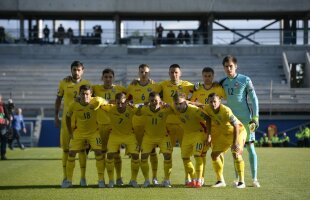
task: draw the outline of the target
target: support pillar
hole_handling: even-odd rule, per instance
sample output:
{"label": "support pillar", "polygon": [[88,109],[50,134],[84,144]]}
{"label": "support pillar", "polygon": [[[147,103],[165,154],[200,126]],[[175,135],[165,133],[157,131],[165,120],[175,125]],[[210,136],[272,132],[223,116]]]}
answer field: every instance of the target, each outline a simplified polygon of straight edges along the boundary
{"label": "support pillar", "polygon": [[207,33],[208,39],[207,37],[208,44],[213,44],[213,22],[214,18],[213,15],[210,15],[208,18],[208,22]]}
{"label": "support pillar", "polygon": [[23,43],[25,41],[25,37],[24,22],[24,16],[21,14],[19,14],[19,21],[20,25],[19,36],[19,43]]}
{"label": "support pillar", "polygon": [[115,43],[119,45],[120,44],[121,34],[121,22],[120,17],[119,15],[115,15],[114,20],[115,18]]}
{"label": "support pillar", "polygon": [[303,21],[303,36],[304,34],[303,40],[303,44],[306,44],[304,45],[308,44],[309,35],[308,30],[309,27],[308,18],[305,18]]}

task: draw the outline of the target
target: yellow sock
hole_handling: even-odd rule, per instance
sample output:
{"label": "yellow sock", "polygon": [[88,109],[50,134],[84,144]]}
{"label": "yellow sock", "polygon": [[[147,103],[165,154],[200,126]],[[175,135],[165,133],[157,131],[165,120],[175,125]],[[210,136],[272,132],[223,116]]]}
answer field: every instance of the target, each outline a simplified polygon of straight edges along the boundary
{"label": "yellow sock", "polygon": [[103,164],[103,181],[105,179],[105,175],[106,165],[105,161],[106,159],[106,155],[104,152],[102,156],[103,156],[102,162]]}
{"label": "yellow sock", "polygon": [[109,181],[114,181],[114,159],[106,159],[106,167],[109,179]]}
{"label": "yellow sock", "polygon": [[148,159],[141,159],[141,163],[140,164],[143,175],[146,181],[147,180],[149,179],[149,166]]}
{"label": "yellow sock", "polygon": [[67,180],[72,182],[73,173],[75,166],[75,157],[68,156],[67,165],[66,170],[67,170],[66,174],[67,172]]}
{"label": "yellow sock", "polygon": [[62,159],[63,173],[63,178],[64,180],[67,179],[67,172],[66,168],[68,157],[68,151],[63,151],[62,155]]}
{"label": "yellow sock", "polygon": [[239,180],[239,182],[244,182],[244,161],[242,157],[240,156],[238,156],[238,158],[234,160],[234,162],[235,168],[238,174]]}
{"label": "yellow sock", "polygon": [[201,179],[202,179],[203,163],[203,158],[199,156],[200,157],[195,157],[195,163],[196,161],[195,166],[195,171],[196,177],[194,178]]}
{"label": "yellow sock", "polygon": [[122,177],[122,172],[121,174],[122,170],[122,160],[120,154],[121,153],[117,153],[114,158],[114,162],[116,174],[116,178],[118,179]]}
{"label": "yellow sock", "polygon": [[87,155],[85,150],[83,150],[79,152],[79,159],[81,174],[81,180],[82,178],[85,179],[86,169],[86,165]]}
{"label": "yellow sock", "polygon": [[101,181],[99,180],[104,180],[104,167],[103,162],[104,158],[103,160],[103,156],[102,154],[100,155],[95,155],[96,162],[96,166],[98,174],[98,180]]}
{"label": "yellow sock", "polygon": [[223,172],[223,168],[224,166],[222,165],[222,161],[219,157],[218,159],[212,161],[214,171],[216,175],[218,181],[224,181]]}
{"label": "yellow sock", "polygon": [[196,178],[195,177],[195,170],[193,165],[190,159],[183,159],[184,168],[187,175],[188,173],[190,177],[192,179]]}
{"label": "yellow sock", "polygon": [[131,180],[136,180],[137,178],[138,173],[140,165],[140,161],[138,158],[137,160],[131,159]]}
{"label": "yellow sock", "polygon": [[164,179],[166,180],[169,180],[170,178],[171,173],[172,169],[172,159],[168,160],[164,160],[164,177],[165,175]]}
{"label": "yellow sock", "polygon": [[206,160],[206,156],[205,153],[202,157],[203,166],[202,169],[202,178],[206,177],[205,176],[206,162],[207,158]]}
{"label": "yellow sock", "polygon": [[158,164],[158,157],[156,151],[155,152],[150,154],[150,160],[152,172],[152,178],[157,178]]}

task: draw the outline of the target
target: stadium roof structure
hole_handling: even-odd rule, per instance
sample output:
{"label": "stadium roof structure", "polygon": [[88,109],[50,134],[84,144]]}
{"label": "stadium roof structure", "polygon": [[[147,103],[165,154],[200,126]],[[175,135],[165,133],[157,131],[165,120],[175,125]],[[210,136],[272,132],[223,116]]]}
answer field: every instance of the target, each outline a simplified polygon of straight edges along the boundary
{"label": "stadium roof structure", "polygon": [[310,0],[261,0],[257,1],[249,0],[162,0],[90,0],[65,0],[0,0],[0,18],[5,19],[18,19],[22,16],[25,18],[62,19],[109,19],[114,20],[116,16],[123,20],[197,20],[211,15],[215,19],[286,19],[310,19]]}

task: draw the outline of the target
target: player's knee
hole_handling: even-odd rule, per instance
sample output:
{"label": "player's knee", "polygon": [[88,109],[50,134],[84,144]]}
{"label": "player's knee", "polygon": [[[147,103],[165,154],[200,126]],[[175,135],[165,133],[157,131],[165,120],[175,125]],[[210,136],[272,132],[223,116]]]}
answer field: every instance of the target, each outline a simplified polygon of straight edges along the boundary
{"label": "player's knee", "polygon": [[163,154],[164,156],[164,160],[171,160],[171,154],[169,153],[165,153]]}
{"label": "player's knee", "polygon": [[143,153],[145,154],[141,154],[141,159],[145,160],[148,159],[149,155],[148,153]]}
{"label": "player's knee", "polygon": [[139,154],[131,154],[133,160],[138,160],[139,158]]}
{"label": "player's knee", "polygon": [[114,153],[107,153],[107,159],[111,160],[112,159],[114,158]]}
{"label": "player's knee", "polygon": [[214,161],[218,159],[220,155],[220,154],[216,152],[212,152],[211,155],[212,160]]}
{"label": "player's knee", "polygon": [[76,152],[74,151],[69,151],[68,155],[71,157],[75,157],[76,156]]}
{"label": "player's knee", "polygon": [[182,158],[184,162],[187,161],[189,161],[191,159],[189,158],[184,157]]}
{"label": "player's knee", "polygon": [[95,156],[99,156],[103,155],[102,151],[100,150],[94,150]]}

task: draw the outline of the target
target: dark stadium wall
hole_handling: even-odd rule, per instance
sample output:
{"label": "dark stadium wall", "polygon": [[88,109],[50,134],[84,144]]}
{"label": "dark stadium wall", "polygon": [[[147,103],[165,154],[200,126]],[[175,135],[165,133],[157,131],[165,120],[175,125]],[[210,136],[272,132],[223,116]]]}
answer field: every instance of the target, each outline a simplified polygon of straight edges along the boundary
{"label": "dark stadium wall", "polygon": [[54,124],[54,120],[42,120],[41,132],[40,137],[38,143],[38,147],[59,147],[60,139],[60,128],[56,128]]}

